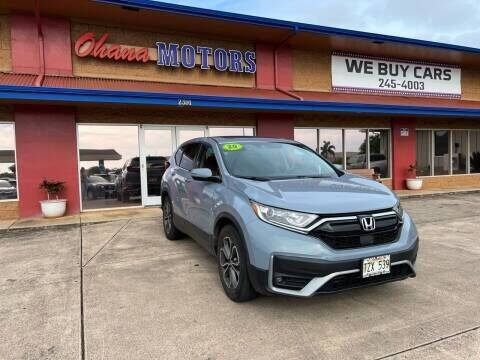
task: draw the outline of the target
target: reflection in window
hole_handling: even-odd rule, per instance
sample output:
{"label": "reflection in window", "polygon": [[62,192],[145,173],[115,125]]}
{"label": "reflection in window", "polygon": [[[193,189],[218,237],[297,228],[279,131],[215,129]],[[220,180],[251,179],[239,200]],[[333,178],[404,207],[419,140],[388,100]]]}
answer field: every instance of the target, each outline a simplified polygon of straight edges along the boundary
{"label": "reflection in window", "polygon": [[209,136],[254,136],[254,128],[252,127],[209,127]]}
{"label": "reflection in window", "polygon": [[427,130],[416,130],[416,150],[417,172],[417,176],[431,176],[431,152],[432,148],[431,141],[431,132]]}
{"label": "reflection in window", "polygon": [[369,134],[370,168],[374,169],[375,173],[380,174],[381,178],[385,178],[389,177],[389,130],[369,130]]}
{"label": "reflection in window", "polygon": [[474,130],[470,131],[470,173],[480,173],[480,131],[477,131]]}
{"label": "reflection in window", "polygon": [[468,131],[452,131],[452,145],[453,149],[452,156],[452,170],[453,174],[466,174],[467,170],[467,163],[468,149],[467,151],[468,143]]}
{"label": "reflection in window", "polygon": [[148,196],[161,196],[161,180],[166,169],[166,163],[172,154],[172,130],[168,129],[144,129],[144,142],[145,146],[144,151],[146,158],[147,188],[147,192]]}
{"label": "reflection in window", "polygon": [[434,133],[434,175],[448,175],[450,172],[450,162],[449,139],[449,130],[435,130]]}
{"label": "reflection in window", "polygon": [[366,169],[367,167],[366,151],[367,143],[367,131],[364,129],[354,130],[346,129],[345,132],[345,147],[347,162],[347,169]]}
{"label": "reflection in window", "polygon": [[17,199],[17,185],[16,176],[15,153],[15,148],[14,125],[10,123],[0,123],[0,200],[10,200]]}
{"label": "reflection in window", "polygon": [[139,159],[138,126],[78,125],[78,135],[80,162],[80,175],[82,202],[82,206],[84,210],[88,209],[109,208],[141,205],[140,163]]}
{"label": "reflection in window", "polygon": [[326,158],[331,162],[339,167],[343,169],[343,148],[342,129],[319,129],[319,153]]}
{"label": "reflection in window", "polygon": [[318,151],[317,142],[317,129],[307,128],[295,128],[294,131],[294,140],[299,142],[307,146],[316,151]]}

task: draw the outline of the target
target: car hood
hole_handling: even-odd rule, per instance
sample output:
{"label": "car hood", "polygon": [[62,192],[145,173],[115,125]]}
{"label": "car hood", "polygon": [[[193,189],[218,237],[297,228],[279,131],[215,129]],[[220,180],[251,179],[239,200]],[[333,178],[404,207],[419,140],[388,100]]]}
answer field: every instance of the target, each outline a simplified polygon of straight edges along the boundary
{"label": "car hood", "polygon": [[327,214],[353,213],[392,208],[398,200],[394,194],[385,186],[375,181],[346,174],[339,178],[322,178],[275,180],[265,182],[234,178],[234,186],[240,191],[244,193],[252,200],[266,205],[303,212]]}

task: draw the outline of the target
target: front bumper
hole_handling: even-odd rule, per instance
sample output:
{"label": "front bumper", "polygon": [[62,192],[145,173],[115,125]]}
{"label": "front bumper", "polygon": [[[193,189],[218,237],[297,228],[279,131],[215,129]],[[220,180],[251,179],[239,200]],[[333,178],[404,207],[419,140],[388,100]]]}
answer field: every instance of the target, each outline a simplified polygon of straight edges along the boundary
{"label": "front bumper", "polygon": [[419,243],[418,237],[410,248],[390,254],[391,258],[391,272],[386,274],[363,279],[361,272],[363,258],[353,259],[345,261],[326,261],[304,257],[288,256],[280,254],[271,254],[270,265],[267,271],[252,267],[249,268],[249,274],[252,284],[257,291],[264,294],[270,293],[302,297],[310,297],[314,295],[338,292],[355,288],[377,285],[389,282],[397,281],[416,276],[415,265]]}

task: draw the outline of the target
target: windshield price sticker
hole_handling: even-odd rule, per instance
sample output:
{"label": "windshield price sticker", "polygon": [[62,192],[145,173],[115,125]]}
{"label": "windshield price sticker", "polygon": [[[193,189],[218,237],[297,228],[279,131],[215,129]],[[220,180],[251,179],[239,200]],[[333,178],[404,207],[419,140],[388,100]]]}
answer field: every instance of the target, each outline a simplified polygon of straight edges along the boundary
{"label": "windshield price sticker", "polygon": [[461,69],[453,66],[402,61],[393,61],[370,57],[333,54],[332,59],[332,85],[334,91],[372,94],[418,96],[433,97],[461,98]]}
{"label": "windshield price sticker", "polygon": [[228,143],[223,145],[223,150],[226,151],[239,151],[243,149],[243,145],[238,143]]}

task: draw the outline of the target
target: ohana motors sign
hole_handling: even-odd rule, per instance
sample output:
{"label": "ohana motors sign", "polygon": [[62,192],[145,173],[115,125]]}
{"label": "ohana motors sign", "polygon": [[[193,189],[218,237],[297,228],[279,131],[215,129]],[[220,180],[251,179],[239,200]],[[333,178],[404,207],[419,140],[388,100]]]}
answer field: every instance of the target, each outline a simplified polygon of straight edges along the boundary
{"label": "ohana motors sign", "polygon": [[449,65],[380,58],[338,53],[332,53],[332,87],[334,91],[355,93],[389,95],[417,96],[430,97],[461,98],[461,68]]}
{"label": "ohana motors sign", "polygon": [[114,61],[122,61],[146,63],[150,61],[156,61],[158,66],[177,68],[182,67],[188,69],[192,69],[198,67],[202,70],[209,70],[214,69],[221,72],[227,71],[231,72],[252,74],[256,72],[256,53],[253,51],[242,51],[234,49],[213,48],[206,46],[195,46],[187,44],[182,45],[174,43],[156,42],[156,48],[139,47],[108,43],[109,34],[107,33],[97,39],[94,33],[89,32],[82,35],[76,40],[74,48],[75,54],[79,57],[83,58],[90,57]]}

